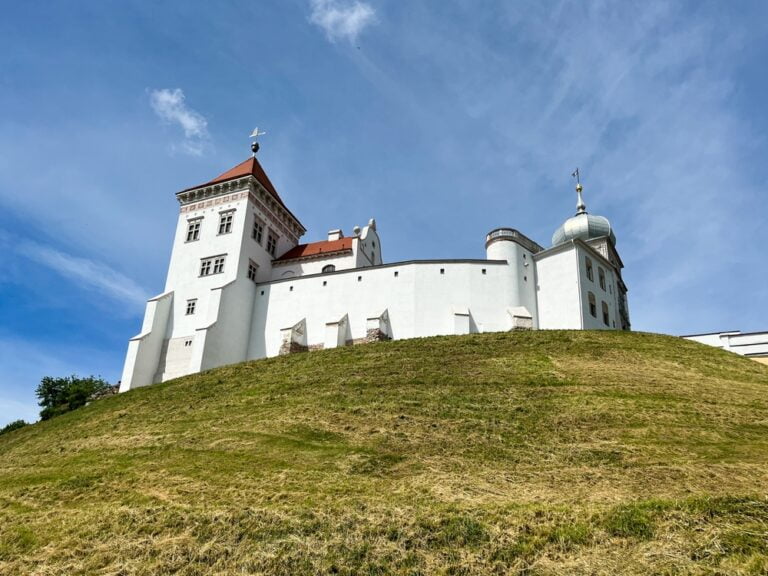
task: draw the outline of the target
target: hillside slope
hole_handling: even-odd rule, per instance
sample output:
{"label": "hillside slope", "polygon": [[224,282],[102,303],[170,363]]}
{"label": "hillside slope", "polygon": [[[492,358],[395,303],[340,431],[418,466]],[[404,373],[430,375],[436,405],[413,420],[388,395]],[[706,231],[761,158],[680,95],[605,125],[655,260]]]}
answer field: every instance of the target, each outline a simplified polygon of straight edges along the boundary
{"label": "hillside slope", "polygon": [[0,574],[651,574],[768,574],[768,366],[681,339],[639,333],[543,331],[389,342],[245,363],[104,399],[75,412],[0,437]]}

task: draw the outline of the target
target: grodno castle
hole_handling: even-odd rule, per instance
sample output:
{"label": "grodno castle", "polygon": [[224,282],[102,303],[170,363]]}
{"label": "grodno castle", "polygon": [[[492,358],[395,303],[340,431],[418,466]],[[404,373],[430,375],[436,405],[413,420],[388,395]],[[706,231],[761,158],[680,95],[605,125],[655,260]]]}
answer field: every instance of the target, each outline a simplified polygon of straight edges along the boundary
{"label": "grodno castle", "polygon": [[253,152],[254,156],[208,182],[176,193],[180,212],[164,291],[148,301],[141,332],[130,340],[119,390],[125,390],[240,361],[382,340],[529,329],[630,329],[625,283],[614,232],[607,218],[588,213],[577,184],[577,211],[556,230],[547,249],[511,227],[492,230],[484,237],[487,259],[416,260],[387,263],[382,260],[382,241],[374,219],[345,233],[340,229],[330,230],[325,241],[300,243],[306,229],[281,199]]}

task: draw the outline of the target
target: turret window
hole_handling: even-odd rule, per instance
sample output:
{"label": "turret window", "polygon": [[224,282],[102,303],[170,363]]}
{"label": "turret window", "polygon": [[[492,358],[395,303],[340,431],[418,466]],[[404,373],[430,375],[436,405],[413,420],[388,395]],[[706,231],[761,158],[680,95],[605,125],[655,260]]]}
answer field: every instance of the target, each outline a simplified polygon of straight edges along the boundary
{"label": "turret window", "polygon": [[588,280],[593,281],[594,281],[593,267],[591,259],[589,257],[585,257],[586,273]]}
{"label": "turret window", "polygon": [[605,291],[606,289],[606,278],[604,269],[602,267],[598,267],[599,284],[602,290]]}
{"label": "turret window", "polygon": [[595,295],[591,292],[588,292],[588,296],[589,308],[590,315],[596,318],[597,316],[597,311]]}
{"label": "turret window", "polygon": [[219,235],[231,233],[232,229],[234,210],[220,213],[220,219],[218,231]]}
{"label": "turret window", "polygon": [[188,225],[186,238],[186,242],[190,242],[199,240],[202,217],[196,219],[188,221]]}

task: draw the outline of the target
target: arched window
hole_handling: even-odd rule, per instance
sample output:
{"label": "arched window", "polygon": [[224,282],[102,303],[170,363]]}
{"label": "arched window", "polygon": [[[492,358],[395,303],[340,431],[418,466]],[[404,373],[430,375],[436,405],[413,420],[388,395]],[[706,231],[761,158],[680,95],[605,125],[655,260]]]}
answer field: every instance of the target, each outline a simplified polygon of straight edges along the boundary
{"label": "arched window", "polygon": [[585,256],[586,274],[587,278],[591,281],[594,281],[593,274],[593,267],[592,262],[590,258]]}
{"label": "arched window", "polygon": [[591,292],[588,292],[589,309],[591,316],[592,316],[596,318],[597,316],[597,311],[595,295]]}
{"label": "arched window", "polygon": [[328,273],[333,272],[336,270],[335,265],[330,264],[325,266],[322,269],[322,273]]}
{"label": "arched window", "polygon": [[606,278],[604,269],[602,267],[598,267],[599,284],[602,290],[606,291]]}
{"label": "arched window", "polygon": [[606,326],[610,326],[609,317],[609,311],[607,303],[604,301],[601,302],[602,310],[603,322]]}

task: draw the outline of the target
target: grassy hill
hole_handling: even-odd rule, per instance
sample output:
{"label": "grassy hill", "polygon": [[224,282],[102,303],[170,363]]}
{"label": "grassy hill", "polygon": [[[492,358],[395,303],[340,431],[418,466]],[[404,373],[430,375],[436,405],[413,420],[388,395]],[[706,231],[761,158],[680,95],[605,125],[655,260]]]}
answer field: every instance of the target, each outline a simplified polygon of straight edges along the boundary
{"label": "grassy hill", "polygon": [[768,574],[768,366],[677,338],[637,333],[545,332],[474,335],[382,343],[245,363],[104,399],[75,412],[0,437],[0,574],[223,574],[670,574]]}

